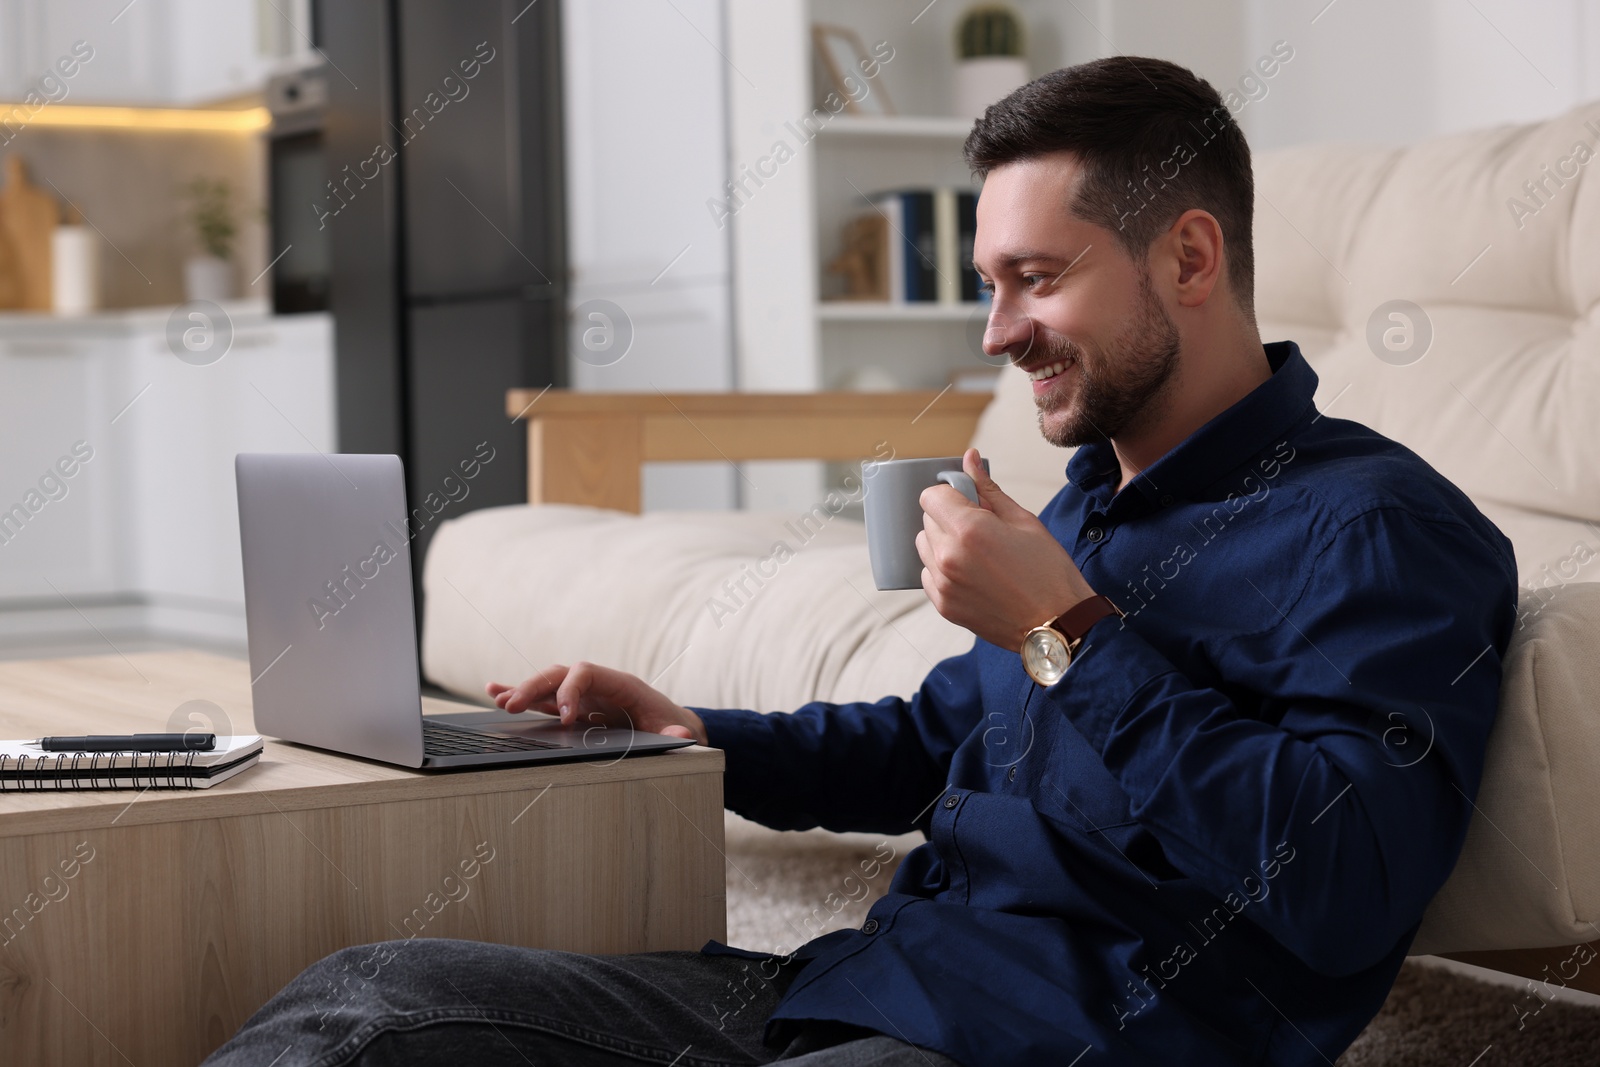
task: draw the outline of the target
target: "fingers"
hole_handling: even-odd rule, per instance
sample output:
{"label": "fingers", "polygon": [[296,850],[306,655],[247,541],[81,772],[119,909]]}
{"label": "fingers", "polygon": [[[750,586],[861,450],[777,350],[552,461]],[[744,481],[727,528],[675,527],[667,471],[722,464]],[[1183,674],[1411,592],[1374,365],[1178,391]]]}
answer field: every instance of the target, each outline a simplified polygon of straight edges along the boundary
{"label": "fingers", "polygon": [[693,713],[679,707],[634,675],[581,660],[571,666],[554,665],[513,688],[493,681],[485,687],[497,707],[512,713],[534,710],[558,715],[564,724],[571,726],[581,717],[589,722],[640,729],[654,729],[665,720],[675,727],[688,720],[688,734],[673,734],[701,740],[703,731]]}
{"label": "fingers", "polygon": [[963,521],[963,516],[975,511],[992,510],[991,501],[1005,496],[983,470],[981,459],[976,449],[968,449],[962,460],[964,472],[971,478],[978,493],[979,503],[975,503],[960,490],[943,481],[923,490],[918,498],[926,518],[931,518],[942,525],[947,526]]}
{"label": "fingers", "polygon": [[615,708],[622,712],[621,718],[631,725],[630,709],[639,699],[644,684],[633,676],[620,671],[586,662],[578,662],[568,669],[553,698],[563,722],[572,722],[584,700]]}
{"label": "fingers", "polygon": [[984,468],[982,458],[977,449],[969,448],[963,456],[963,470],[972,478],[985,507],[1003,518],[1011,519],[1020,514],[1031,516],[1033,514],[1018,504],[1003,491]]}
{"label": "fingers", "polygon": [[932,570],[925,566],[920,575],[920,582],[926,596],[937,612],[943,616],[945,612],[944,599],[941,587]]}
{"label": "fingers", "polygon": [[938,570],[938,561],[930,531],[926,528],[921,532],[919,532],[915,540],[915,547],[926,570]]}
{"label": "fingers", "polygon": [[554,665],[541,671],[514,687],[492,682],[486,686],[486,691],[498,707],[509,712],[517,713],[529,710],[551,710],[551,701],[559,686],[570,672],[569,668],[563,665]]}
{"label": "fingers", "polygon": [[979,489],[981,498],[986,488],[998,488],[985,468],[979,451],[975,448],[968,448],[963,456],[963,469],[974,482]]}
{"label": "fingers", "polygon": [[496,682],[489,682],[486,686],[486,692],[498,707],[504,708],[506,703],[517,690],[517,686],[510,686]]}
{"label": "fingers", "polygon": [[585,693],[592,683],[594,668],[591,664],[580,661],[567,671],[565,676],[554,695],[554,701],[557,706],[557,712],[563,723],[570,722]]}
{"label": "fingers", "polygon": [[497,700],[497,706],[513,714],[531,711],[539,712],[552,715],[557,713],[557,707],[553,700],[530,701],[526,706],[505,707],[503,703]]}
{"label": "fingers", "polygon": [[947,526],[963,510],[972,508],[974,505],[954,487],[944,483],[940,483],[923,490],[919,497],[919,503],[924,513],[924,524],[926,528],[930,523],[939,528]]}

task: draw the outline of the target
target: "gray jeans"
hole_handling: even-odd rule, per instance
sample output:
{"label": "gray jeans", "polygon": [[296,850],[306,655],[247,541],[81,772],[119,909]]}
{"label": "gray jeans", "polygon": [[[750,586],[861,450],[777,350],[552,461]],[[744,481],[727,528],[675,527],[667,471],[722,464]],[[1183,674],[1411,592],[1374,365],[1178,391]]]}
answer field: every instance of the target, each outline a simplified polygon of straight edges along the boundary
{"label": "gray jeans", "polygon": [[594,1067],[643,1064],[683,1067],[783,1063],[792,1067],[852,1067],[869,1064],[914,1067],[957,1067],[952,1059],[895,1039],[836,1024],[812,1023],[777,1049],[762,1044],[762,1030],[793,975],[794,963],[781,968],[731,956],[711,956],[685,951],[599,956],[443,939],[416,939],[349,948],[305,969],[205,1063],[222,1067],[281,1067],[458,1063],[484,1067]]}

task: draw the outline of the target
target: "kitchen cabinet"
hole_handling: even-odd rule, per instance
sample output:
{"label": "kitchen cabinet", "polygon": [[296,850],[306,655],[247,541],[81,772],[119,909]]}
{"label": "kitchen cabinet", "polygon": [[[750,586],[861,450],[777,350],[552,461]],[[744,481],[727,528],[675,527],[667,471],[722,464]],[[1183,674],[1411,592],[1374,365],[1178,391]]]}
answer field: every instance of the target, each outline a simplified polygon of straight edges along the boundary
{"label": "kitchen cabinet", "polygon": [[117,534],[114,427],[110,425],[112,395],[109,368],[113,360],[106,337],[29,330],[0,342],[0,455],[6,459],[0,470],[0,601],[47,600],[79,596],[100,597],[115,592],[128,568]]}
{"label": "kitchen cabinet", "polygon": [[[227,305],[222,328],[232,332],[225,354],[211,362],[203,352],[185,362],[172,351],[190,321],[169,329],[170,308],[106,313],[74,319],[37,315],[0,315],[0,509],[21,505],[28,518],[0,522],[0,594],[0,635],[29,632],[29,619],[45,630],[86,633],[90,623],[121,629],[144,628],[228,643],[244,640],[243,596],[233,463],[238,451],[332,451],[335,447],[332,320],[326,315],[270,316],[259,302]],[[80,443],[93,454],[66,477],[57,463]]]}
{"label": "kitchen cabinet", "polygon": [[[76,104],[135,104],[189,106],[260,90],[269,74],[281,67],[301,63],[311,56],[311,0],[79,0],[10,0],[0,7],[0,100],[22,101],[31,90],[48,99]],[[83,56],[84,49],[73,52],[77,41],[88,47],[89,58],[76,64],[72,76],[63,78],[58,63],[65,57]]]}

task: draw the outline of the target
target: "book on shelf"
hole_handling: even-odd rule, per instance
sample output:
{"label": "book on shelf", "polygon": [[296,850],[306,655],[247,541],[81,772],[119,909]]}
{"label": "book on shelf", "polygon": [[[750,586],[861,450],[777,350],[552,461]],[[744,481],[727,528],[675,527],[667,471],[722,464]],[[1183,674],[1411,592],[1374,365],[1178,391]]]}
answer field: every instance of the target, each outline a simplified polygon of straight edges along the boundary
{"label": "book on shelf", "polygon": [[875,209],[888,223],[878,261],[888,283],[874,288],[887,291],[890,304],[975,302],[980,299],[978,277],[971,263],[975,229],[975,191],[944,187],[935,189],[907,189],[881,193],[871,199]]}
{"label": "book on shelf", "polygon": [[958,246],[956,267],[959,271],[959,299],[964,302],[977,302],[985,298],[981,288],[981,280],[973,263],[975,241],[977,192],[963,189],[956,196]]}
{"label": "book on shelf", "polygon": [[937,264],[936,279],[937,300],[942,303],[958,303],[961,298],[961,282],[959,249],[958,194],[955,189],[946,187],[933,190],[933,233]]}
{"label": "book on shelf", "polygon": [[936,299],[937,262],[933,228],[933,194],[928,191],[904,190],[881,194],[873,199],[874,207],[889,221],[885,238],[887,246],[882,260],[886,268],[890,303],[914,303]]}

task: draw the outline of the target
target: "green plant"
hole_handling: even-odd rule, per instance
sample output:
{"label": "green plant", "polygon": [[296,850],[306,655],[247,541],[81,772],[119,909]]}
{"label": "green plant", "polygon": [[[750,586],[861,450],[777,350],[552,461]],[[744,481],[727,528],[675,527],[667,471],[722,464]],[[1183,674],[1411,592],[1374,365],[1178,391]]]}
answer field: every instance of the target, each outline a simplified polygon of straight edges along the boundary
{"label": "green plant", "polygon": [[201,177],[188,182],[183,188],[183,194],[189,205],[188,217],[200,245],[206,254],[225,260],[230,259],[237,230],[232,204],[232,189],[227,179],[208,179]]}
{"label": "green plant", "polygon": [[984,4],[973,7],[959,21],[957,33],[958,51],[962,59],[997,56],[1020,57],[1024,54],[1023,30],[1020,20],[1010,8],[1002,4]]}

